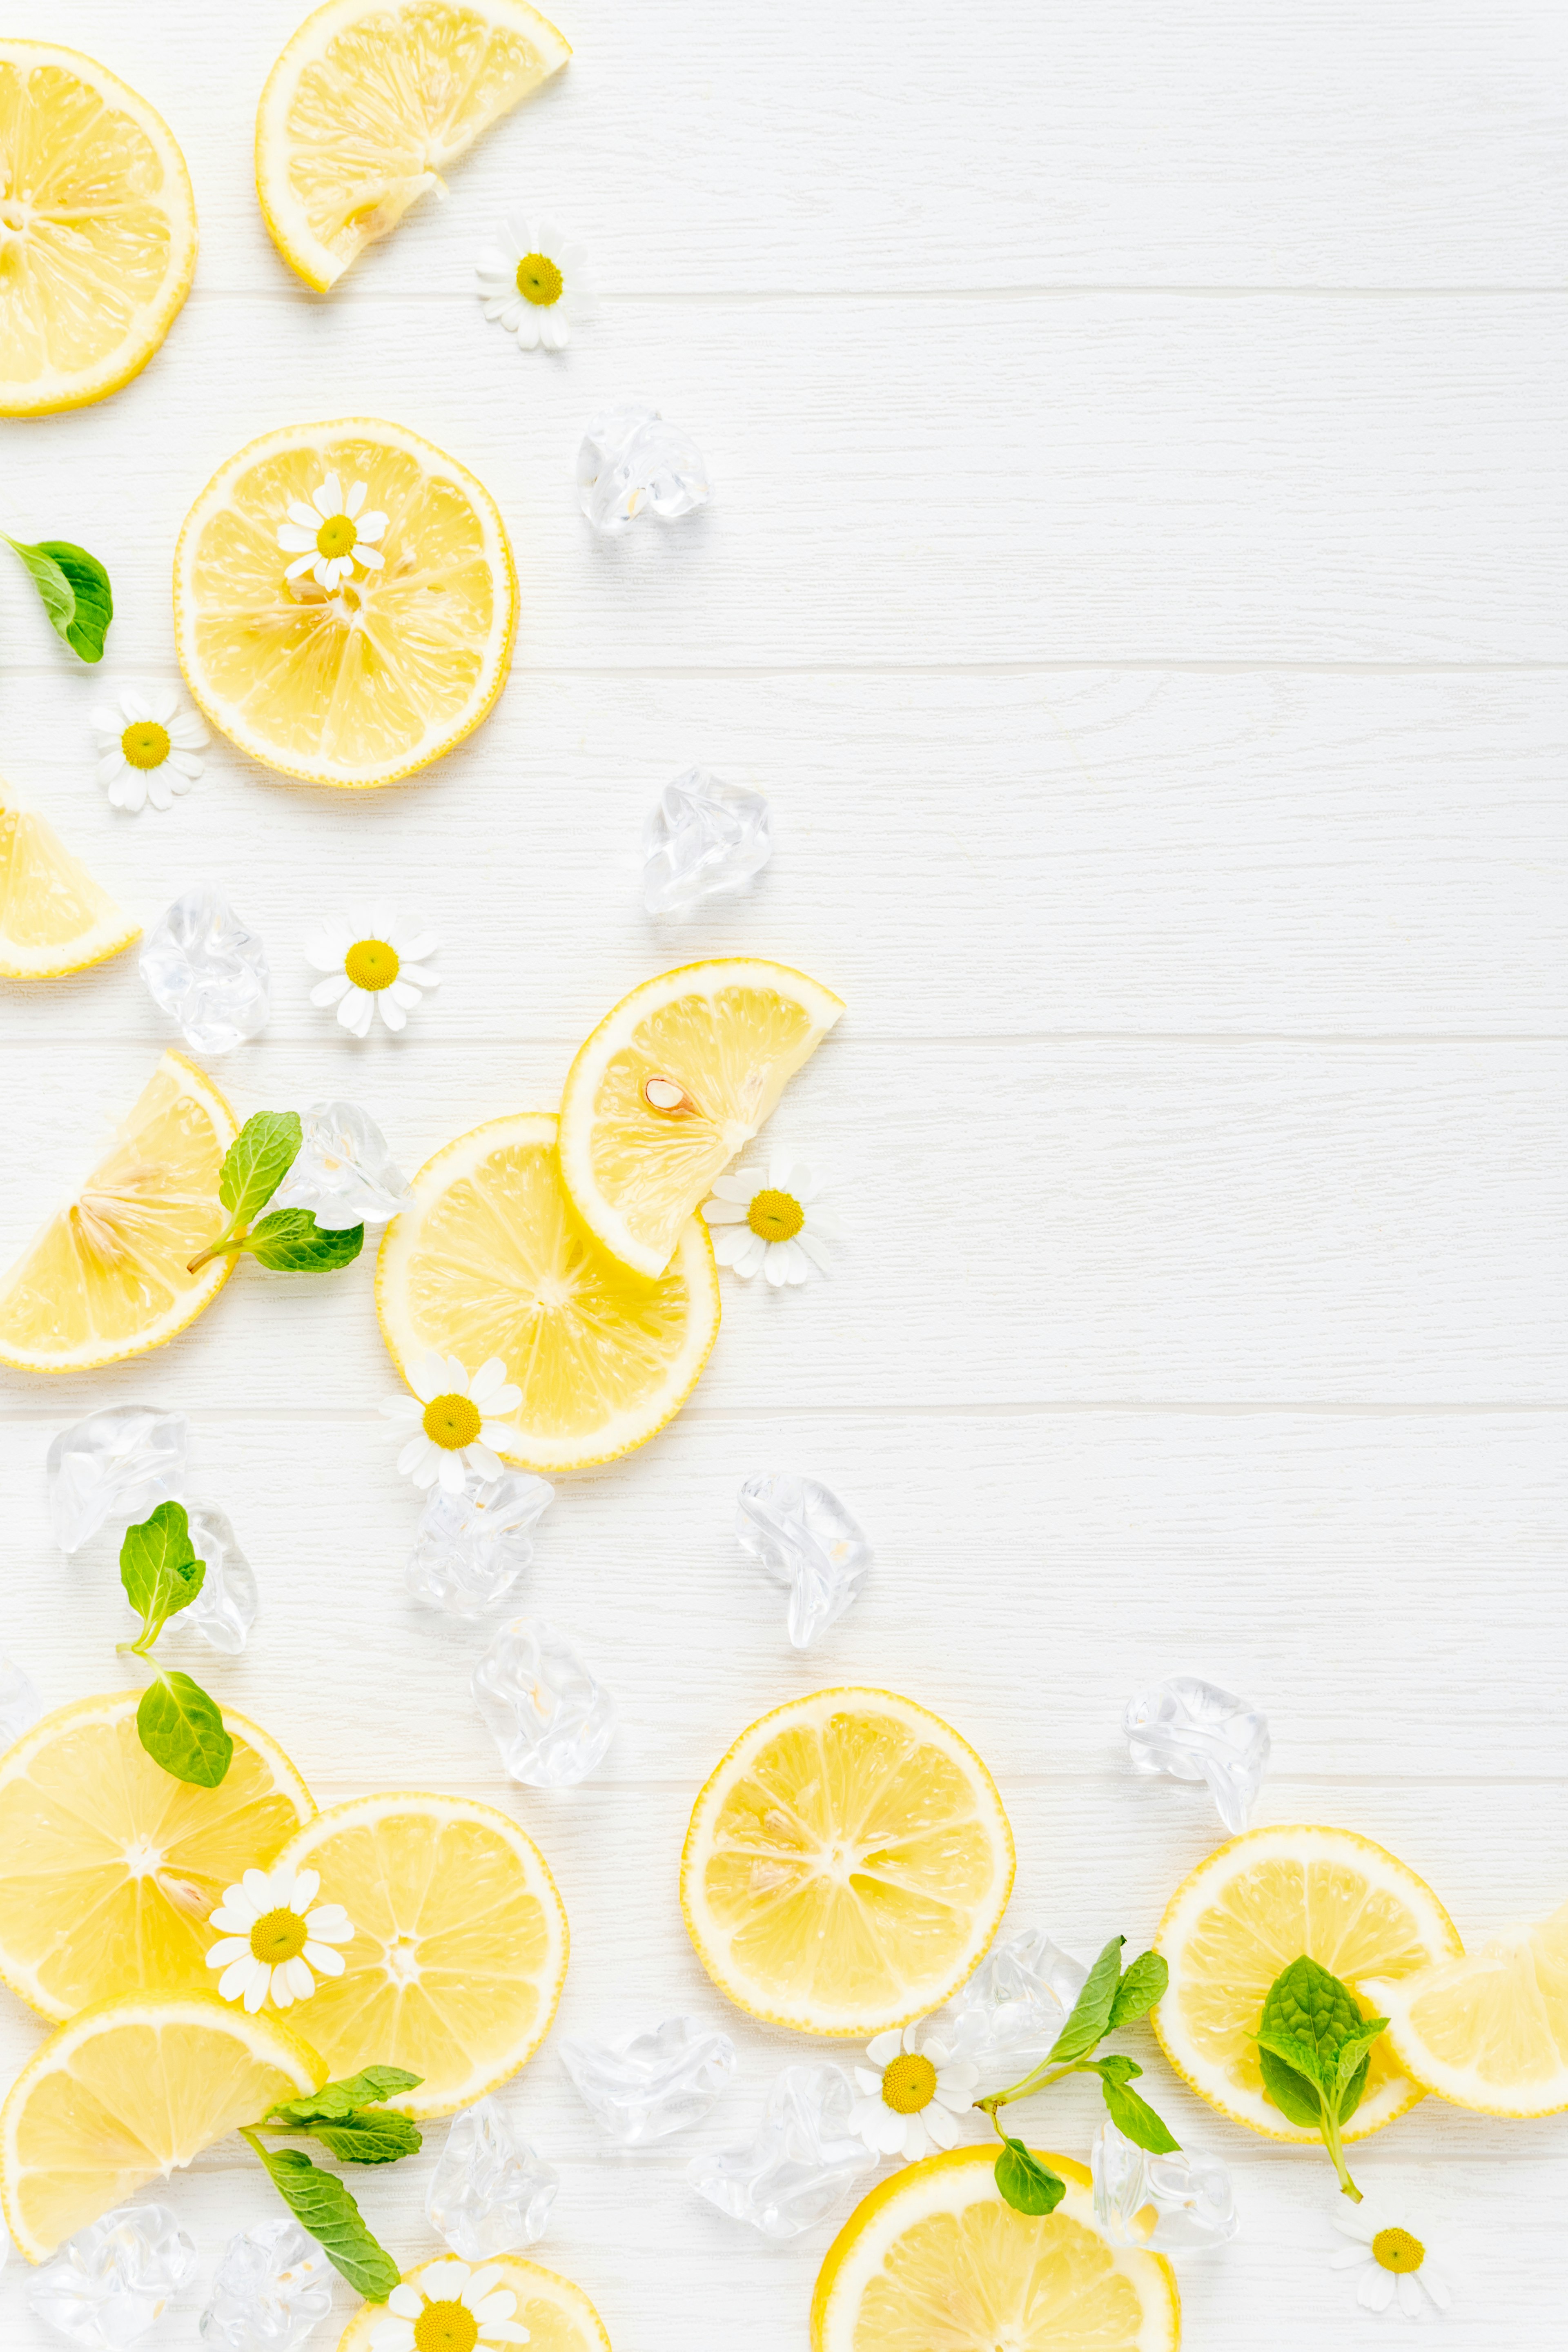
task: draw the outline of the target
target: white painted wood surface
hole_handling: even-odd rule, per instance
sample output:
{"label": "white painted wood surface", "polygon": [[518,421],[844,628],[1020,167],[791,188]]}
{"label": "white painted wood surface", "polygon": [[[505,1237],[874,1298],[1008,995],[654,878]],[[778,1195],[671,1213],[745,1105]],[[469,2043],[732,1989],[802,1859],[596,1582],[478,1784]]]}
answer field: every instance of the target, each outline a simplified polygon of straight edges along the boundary
{"label": "white painted wood surface", "polygon": [[[47,1535],[42,1456],[53,1431],[100,1402],[146,1396],[192,1412],[201,1488],[230,1511],[264,1586],[252,1649],[209,1679],[279,1735],[322,1798],[418,1780],[510,1805],[552,1856],[574,1928],[563,2026],[607,2032],[691,2008],[736,2033],[741,2080],[702,2130],[637,2160],[605,2157],[548,2046],[508,2099],[564,2179],[542,2256],[589,2288],[621,2352],[799,2352],[826,2229],[772,2249],[700,2203],[682,2178],[694,2150],[747,2137],[773,2072],[810,2047],[729,2014],[693,1961],[674,1902],[679,1839],[699,1779],[752,1715],[823,1681],[873,1677],[949,1714],[996,1769],[1020,1842],[1015,1916],[1087,1949],[1117,1927],[1141,1941],[1217,1828],[1194,1791],[1132,1780],[1117,1733],[1128,1694],[1170,1670],[1205,1671],[1268,1708],[1277,1747],[1259,1818],[1337,1820],[1385,1841],[1430,1878],[1468,1937],[1568,1893],[1563,1711],[1565,949],[1564,18],[1547,0],[996,2],[965,17],[920,0],[721,8],[715,0],[573,0],[574,64],[326,301],[294,285],[264,237],[248,174],[253,100],[298,5],[58,0],[13,24],[101,57],[162,108],[190,159],[204,237],[196,287],[160,359],[116,400],[0,436],[0,521],[21,536],[79,536],[110,563],[120,610],[102,676],[72,669],[10,570],[0,574],[0,763],[146,922],[191,881],[222,878],[275,953],[272,1025],[217,1072],[242,1111],[350,1091],[374,1109],[408,1167],[479,1118],[552,1096],[576,1039],[634,980],[692,953],[775,952],[840,989],[850,1013],[778,1115],[778,1133],[834,1171],[852,1237],[836,1281],[783,1299],[727,1286],[721,1345],[693,1406],[641,1455],[559,1486],[528,1598],[576,1633],[619,1696],[625,1728],[595,1780],[549,1797],[506,1784],[466,1692],[478,1638],[412,1610],[401,1580],[416,1508],[374,1433],[388,1375],[363,1267],[295,1286],[247,1270],[176,1347],[93,1380],[0,1382],[9,1649],[55,1704],[113,1682],[119,1612],[108,1546],[63,1563]],[[166,578],[177,524],[217,461],[271,425],[353,411],[394,415],[472,464],[503,502],[523,582],[518,665],[491,720],[415,786],[353,802],[285,783],[216,745],[205,790],[164,817],[121,818],[93,786],[85,713],[102,684],[174,674]],[[1561,2341],[1568,2122],[1497,2125],[1430,2102],[1366,2150],[1364,2174],[1443,2228],[1463,2352],[1536,2352]],[[0,999],[7,1257],[136,1092],[167,1033],[130,961]],[[1158,2103],[1237,2168],[1245,2234],[1181,2276],[1193,2352],[1381,2342],[1327,2263],[1330,2169],[1210,2118],[1149,2058]],[[775,1463],[827,1477],[865,1520],[879,1562],[859,1607],[805,1660],[730,1534],[738,1480]],[[402,1039],[355,1046],[310,1013],[297,948],[306,914],[388,883],[442,929],[444,986]],[[637,834],[661,783],[696,760],[770,793],[779,850],[754,896],[676,926],[640,914]],[[703,517],[605,549],[575,514],[570,461],[595,404],[645,390],[700,438],[717,488]],[[521,356],[481,319],[467,271],[496,214],[520,200],[557,212],[592,243],[605,311],[563,359]],[[231,2145],[173,2189],[205,2266],[267,2196]],[[422,2159],[363,2184],[365,2210],[405,2259],[429,2252]],[[0,2282],[5,2352],[45,2351],[15,2259]],[[1061,2094],[1037,2134],[1081,2154],[1092,2110]],[[155,2352],[196,2345],[197,2291],[158,2327]],[[38,2028],[4,1998],[0,2064],[16,2066]]]}

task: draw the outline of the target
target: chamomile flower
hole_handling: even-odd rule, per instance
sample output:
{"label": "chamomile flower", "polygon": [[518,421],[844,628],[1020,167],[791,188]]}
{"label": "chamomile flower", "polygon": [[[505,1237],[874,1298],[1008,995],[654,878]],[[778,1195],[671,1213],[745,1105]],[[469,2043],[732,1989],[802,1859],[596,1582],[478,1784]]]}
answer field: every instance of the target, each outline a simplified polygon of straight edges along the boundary
{"label": "chamomile flower", "polygon": [[820,1188],[809,1167],[775,1156],[766,1172],[755,1166],[728,1172],[714,1182],[713,1196],[703,1204],[702,1216],[715,1230],[712,1237],[716,1260],[746,1279],[761,1269],[773,1286],[805,1284],[816,1268],[829,1267],[832,1255],[824,1244],[840,1237],[838,1223],[820,1203]]}
{"label": "chamomile flower", "polygon": [[356,563],[369,572],[384,569],[384,559],[375,544],[386,530],[388,519],[384,511],[363,511],[368,487],[363,482],[352,484],[345,497],[338,475],[331,471],[312,493],[310,503],[293,499],[288,509],[289,520],[277,528],[277,543],[297,559],[287,567],[285,578],[291,583],[309,573],[319,586],[330,593],[353,578]]}
{"label": "chamomile flower", "polygon": [[243,2000],[247,2011],[257,2012],[268,1999],[281,2010],[313,1995],[317,1976],[342,1976],[346,1963],[335,1947],[352,1942],[356,1931],[341,1905],[314,1906],[321,1881],[315,1870],[295,1871],[285,1864],[268,1874],[252,1867],[238,1884],[228,1888],[210,1916],[210,1924],[225,1932],[205,1956],[207,1968],[224,1969],[216,1990],[226,2000]]}
{"label": "chamomile flower", "polygon": [[386,2298],[387,2315],[372,2329],[369,2341],[373,2352],[502,2352],[502,2348],[525,2345],[531,2340],[529,2328],[515,2321],[516,2294],[502,2284],[505,2274],[497,2265],[473,2270],[464,2262],[455,2259],[435,2263],[413,2279],[395,2285]]}
{"label": "chamomile flower", "polygon": [[1438,2313],[1447,2312],[1452,2299],[1449,2289],[1429,2263],[1426,2239],[1398,2221],[1389,2210],[1367,2198],[1358,2204],[1342,2197],[1330,2215],[1336,2229],[1353,2242],[1330,2257],[1330,2267],[1358,2271],[1357,2301],[1364,2309],[1382,2314],[1396,2307],[1402,2316],[1416,2320],[1426,2315],[1428,2304]]}
{"label": "chamomile flower", "polygon": [[95,706],[90,716],[98,753],[97,776],[112,805],[135,814],[149,803],[161,812],[172,807],[174,798],[187,793],[205,771],[197,753],[209,742],[207,729],[172,688],[127,688],[114,701]]}
{"label": "chamomile flower", "polygon": [[553,223],[513,215],[502,224],[496,244],[481,252],[475,268],[479,293],[487,317],[515,335],[521,348],[560,351],[569,342],[572,324],[589,316],[596,306],[584,268],[583,247],[564,240]]}
{"label": "chamomile flower", "polygon": [[979,2074],[972,2062],[952,2060],[943,2043],[928,2041],[921,2050],[912,2047],[919,2025],[878,2034],[866,2047],[872,2068],[855,2066],[852,2076],[860,2095],[851,2106],[847,2128],[875,2154],[901,2155],[910,2161],[954,2146],[958,2136],[955,2117],[972,2105]]}
{"label": "chamomile flower", "polygon": [[318,1007],[336,1006],[336,1020],[360,1040],[369,1035],[378,1009],[384,1026],[395,1033],[404,1030],[409,1011],[420,1003],[423,992],[437,988],[440,979],[424,961],[440,946],[437,933],[403,924],[395,908],[384,904],[347,916],[322,919],[313,926],[305,942],[304,956],[313,969],[329,976],[310,990],[310,1002]]}
{"label": "chamomile flower", "polygon": [[519,1432],[501,1418],[521,1403],[521,1389],[507,1381],[505,1363],[499,1358],[489,1359],[470,1377],[459,1360],[430,1350],[415,1362],[408,1376],[415,1394],[384,1399],[381,1408],[392,1425],[386,1434],[404,1443],[396,1468],[423,1490],[438,1484],[447,1492],[462,1493],[470,1472],[488,1481],[501,1476],[504,1468],[494,1449],[517,1442]]}

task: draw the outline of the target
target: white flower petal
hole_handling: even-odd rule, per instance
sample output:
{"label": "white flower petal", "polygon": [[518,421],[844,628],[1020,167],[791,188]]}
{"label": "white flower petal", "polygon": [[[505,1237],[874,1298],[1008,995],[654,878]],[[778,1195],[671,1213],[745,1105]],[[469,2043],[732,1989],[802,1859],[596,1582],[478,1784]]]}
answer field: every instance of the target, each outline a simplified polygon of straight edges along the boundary
{"label": "white flower petal", "polygon": [[375,1002],[374,995],[357,987],[351,988],[339,1005],[336,1016],[341,1024],[362,1041],[368,1036],[374,1018]]}
{"label": "white flower petal", "polygon": [[[397,1456],[396,1468],[401,1475],[415,1476],[426,1466],[427,1458],[436,1456],[439,1451],[420,1428]],[[432,1463],[431,1478],[435,1475]]]}
{"label": "white flower petal", "polygon": [[714,1180],[712,1191],[716,1197],[748,1206],[757,1192],[763,1187],[763,1171],[758,1168],[750,1167],[741,1170],[729,1171]]}
{"label": "white flower petal", "polygon": [[408,980],[405,974],[401,974],[382,992],[384,999],[395,1004],[405,1014],[421,1002],[422,990]]}
{"label": "white flower petal", "polygon": [[383,510],[373,510],[359,517],[356,525],[356,542],[377,541],[382,538],[388,525],[389,516]]}
{"label": "white flower petal", "polygon": [[702,1204],[701,1213],[705,1221],[710,1224],[727,1224],[744,1223],[747,1213],[746,1208],[738,1203],[717,1199],[710,1199]]}
{"label": "white flower petal", "polygon": [[403,963],[416,963],[438,950],[440,942],[438,934],[429,929],[425,929],[409,936],[405,933],[392,941]]}
{"label": "white flower petal", "polygon": [[766,1243],[763,1269],[767,1281],[771,1286],[779,1287],[799,1278],[793,1272],[793,1244],[787,1243]]}
{"label": "white flower petal", "polygon": [[318,1905],[305,1914],[305,1922],[309,1935],[313,1938],[333,1945],[343,1944],[353,1940],[355,1930],[343,1906],[339,1904]]}
{"label": "white flower petal", "polygon": [[440,975],[425,965],[405,962],[401,966],[399,979],[394,985],[412,984],[416,990],[431,991],[440,986]]}
{"label": "white flower petal", "polygon": [[908,2161],[915,2161],[926,2154],[928,2147],[928,2137],[923,2116],[916,2114],[902,2119],[904,2126],[900,2150]]}
{"label": "white flower petal", "polygon": [[393,2289],[387,2299],[388,2309],[401,2316],[416,2319],[422,2314],[426,2298],[414,2285],[401,2284]]}
{"label": "white flower petal", "polygon": [[122,694],[121,706],[129,722],[143,721],[154,716],[147,693],[138,687],[125,688]]}
{"label": "white flower petal", "polygon": [[542,338],[539,312],[533,305],[524,302],[520,307],[521,312],[513,330],[521,349],[534,349],[539,347]]}
{"label": "white flower petal", "polygon": [[210,1948],[205,1957],[205,1965],[210,1969],[226,1968],[235,1961],[248,1957],[250,1950],[248,1940],[245,1937],[232,1936],[222,1938]]}
{"label": "white flower petal", "polygon": [[184,749],[197,750],[206,747],[211,740],[209,730],[194,712],[183,711],[171,720],[168,729],[172,742]]}
{"label": "white flower petal", "polygon": [[881,2075],[868,2068],[856,2066],[851,2070],[854,2082],[863,2093],[879,2099],[880,2094]]}
{"label": "white flower petal", "polygon": [[247,1991],[254,1972],[259,1965],[247,1951],[244,1957],[230,1964],[220,1979],[217,1990],[221,1998],[231,2002],[240,2000]]}
{"label": "white flower petal", "polygon": [[[302,1954],[289,1959],[282,1965],[290,1990],[296,2000],[304,2000],[311,1997],[315,1989],[315,1981],[310,1966]],[[275,1986],[278,1971],[274,1971]]]}
{"label": "white flower petal", "polygon": [[323,520],[333,519],[342,511],[342,494],[339,477],[334,470],[327,473],[322,483],[312,495],[312,502]]}
{"label": "white flower petal", "polygon": [[1420,2283],[1438,2310],[1445,2313],[1452,2307],[1452,2293],[1441,2274],[1433,2271],[1430,2264],[1424,2263],[1419,2274]]}
{"label": "white flower petal", "polygon": [[[416,2352],[414,2318],[424,2306],[421,2298],[415,2315],[406,2317],[400,2315],[384,2319],[373,2327],[370,2336],[371,2352]],[[404,2291],[395,2288],[394,2293]]]}
{"label": "white flower petal", "polygon": [[1331,2210],[1330,2218],[1334,2227],[1343,2234],[1353,2238],[1370,2246],[1372,2240],[1385,2223],[1381,2214],[1364,2202],[1356,2206],[1342,2197],[1339,2205]]}
{"label": "white flower petal", "polygon": [[471,2265],[458,2260],[447,2260],[435,2264],[421,2276],[420,2286],[426,2298],[433,2301],[460,2300],[471,2275]]}
{"label": "white flower petal", "polygon": [[1363,2271],[1357,2291],[1357,2301],[1363,2307],[1374,2312],[1385,2311],[1394,2299],[1395,2292],[1394,2274],[1384,2269],[1374,2262]]}
{"label": "white flower petal", "polygon": [[437,1474],[443,1490],[454,1494],[462,1494],[466,1485],[466,1470],[461,1452],[445,1448],[437,1448],[438,1459]]}
{"label": "white flower petal", "polygon": [[363,543],[356,546],[353,559],[369,571],[379,571],[384,567],[384,556],[372,545]]}
{"label": "white flower petal", "polygon": [[[730,1261],[735,1273],[742,1279],[751,1279],[763,1266],[771,1245],[764,1239],[747,1229],[743,1234],[741,1246]],[[717,1255],[720,1241],[716,1235],[714,1246]]]}
{"label": "white flower petal", "polygon": [[375,1000],[384,1025],[394,1034],[401,1033],[406,1025],[407,1013],[395,995],[394,986],[379,992]]}
{"label": "white flower petal", "polygon": [[1328,2265],[1331,2269],[1339,2270],[1359,2267],[1372,2262],[1373,2258],[1370,2245],[1352,2244],[1336,2251],[1330,2258]]}
{"label": "white flower petal", "polygon": [[948,2108],[934,2102],[921,2111],[921,2119],[931,2142],[941,2150],[955,2146],[958,2136],[958,2125]]}
{"label": "white flower petal", "polygon": [[567,347],[570,340],[570,321],[563,304],[541,309],[541,341],[545,350],[559,351]]}
{"label": "white flower petal", "polygon": [[175,783],[171,776],[171,781],[176,792],[183,792],[205,774],[205,762],[190,751],[176,748],[168,753],[168,764],[184,782]]}
{"label": "white flower petal", "polygon": [[356,517],[363,504],[367,490],[367,485],[362,481],[352,485],[346,496],[343,511],[351,519]]}
{"label": "white flower petal", "polygon": [[493,1449],[488,1432],[495,1428],[496,1424],[487,1424],[481,1430],[481,1438],[462,1449],[462,1459],[466,1469],[490,1481],[503,1475],[504,1465]]}
{"label": "white flower petal", "polygon": [[309,550],[313,553],[316,548],[316,531],[296,528],[292,523],[279,526],[277,533],[278,543],[286,551],[297,554]]}
{"label": "white flower petal", "polygon": [[315,570],[317,560],[311,552],[300,555],[286,569],[285,579],[290,583]]}
{"label": "white flower petal", "polygon": [[903,2045],[901,2032],[897,2029],[888,2029],[867,2043],[867,2054],[876,2066],[885,2068],[901,2052]]}

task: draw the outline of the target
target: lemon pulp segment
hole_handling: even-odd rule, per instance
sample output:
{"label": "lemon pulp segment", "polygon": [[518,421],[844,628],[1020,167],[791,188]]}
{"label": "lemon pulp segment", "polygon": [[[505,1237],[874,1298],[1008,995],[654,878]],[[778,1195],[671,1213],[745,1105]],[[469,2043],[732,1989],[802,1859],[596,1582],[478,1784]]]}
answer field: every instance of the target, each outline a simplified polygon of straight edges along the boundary
{"label": "lemon pulp segment", "polygon": [[0,799],[0,976],[22,978],[60,977],[102,961],[132,942],[141,932],[41,817]]}

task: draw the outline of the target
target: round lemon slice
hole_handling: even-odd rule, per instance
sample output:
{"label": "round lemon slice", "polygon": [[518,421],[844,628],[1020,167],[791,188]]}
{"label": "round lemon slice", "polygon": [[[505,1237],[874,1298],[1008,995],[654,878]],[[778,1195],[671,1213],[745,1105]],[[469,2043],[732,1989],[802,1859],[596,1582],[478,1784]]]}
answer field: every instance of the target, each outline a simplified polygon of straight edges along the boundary
{"label": "round lemon slice", "polygon": [[147,1351],[177,1335],[210,1303],[232,1272],[232,1256],[216,1258],[193,1276],[186,1267],[227,1222],[218,1196],[219,1170],[237,1130],[230,1108],[202,1071],[176,1052],[164,1056],[109,1149],[77,1192],[45,1226],[0,1283],[0,1363],[45,1373],[93,1369]]}
{"label": "round lemon slice", "polygon": [[115,391],[141,371],[162,343],[190,288],[196,257],[196,215],[186,164],[166,124],[149,104],[104,67],[68,47],[0,37],[0,416],[41,415],[89,404]]}
{"label": "round lemon slice", "polygon": [[231,2130],[257,2121],[277,2102],[321,2087],[327,2072],[310,2046],[268,2014],[248,2015],[211,1993],[127,1993],[91,2006],[56,2031],[22,2070],[0,2112],[0,2195],[12,2236],[28,2260],[40,2262],[65,2240],[152,2181],[163,2179]]}
{"label": "round lemon slice", "polygon": [[482,132],[564,65],[572,51],[558,29],[521,0],[330,0],[294,33],[270,71],[257,114],[256,179],[266,224],[283,258],[317,291],[331,289],[367,244],[392,232],[411,205],[428,189],[445,194],[442,176]]}
{"label": "round lemon slice", "polygon": [[615,1457],[644,1444],[667,1423],[689,1394],[710,1351],[720,1321],[719,1282],[705,1226],[689,1218],[669,1272],[655,1282],[633,1275],[584,1230],[563,1190],[555,1151],[557,1120],[548,1114],[522,1114],[489,1123],[447,1146],[413,1180],[413,1203],[386,1229],[377,1268],[377,1301],[387,1346],[405,1378],[426,1350],[457,1358],[468,1371],[499,1356],[523,1398],[506,1423],[517,1433],[505,1455],[539,1472],[575,1468]]}
{"label": "round lemon slice", "polygon": [[[526,2330],[530,2352],[610,2352],[610,2339],[588,2296],[574,2282],[520,2255],[507,2252],[472,2267],[445,2252],[406,2271],[388,2305],[363,2304],[354,2315],[339,2343],[338,2352],[368,2352],[391,2313],[414,2322],[414,2340],[446,2346],[470,2340],[461,2315],[498,2293],[510,2292],[514,2299],[510,2326]],[[432,2305],[437,2306],[437,2319],[426,2323],[426,2338],[418,2336],[418,2323]],[[438,2306],[456,2304],[459,2309],[448,2315]]]}
{"label": "round lemon slice", "polygon": [[1498,1932],[1472,1954],[1440,1959],[1401,1978],[1359,1977],[1355,1989],[1362,2000],[1390,2021],[1384,2037],[1408,2074],[1452,2104],[1499,2116],[1536,2116],[1568,2110],[1568,1908],[1567,1903],[1549,1916]]}
{"label": "round lemon slice", "polygon": [[568,1922],[556,1886],[540,1851],[510,1817],[489,1806],[440,1795],[395,1794],[360,1799],[318,1814],[285,1848],[278,1865],[319,1872],[322,1901],[342,1905],[356,1932],[343,1950],[345,1973],[321,1980],[301,2021],[338,2079],[373,2063],[394,2064],[422,2076],[420,2089],[392,2103],[416,2119],[446,2115],[478,2099],[514,2074],[541,2045],[554,2016],[567,1966]]}
{"label": "round lemon slice", "polygon": [[994,1784],[982,1759],[948,1724],[910,1700],[875,1688],[842,1687],[795,1699],[757,1721],[735,1742],[698,1795],[683,1852],[680,1878],[682,1910],[697,1953],[721,1991],[764,2021],[808,2032],[864,2038],[942,2006],[976,1967],[995,1933],[1011,1891],[1015,1860],[1012,1834]]}
{"label": "round lemon slice", "polygon": [[[120,951],[140,936],[140,930],[62,844],[46,820],[0,798],[0,976],[32,979],[62,976],[82,970]],[[4,263],[0,258],[0,290],[4,288]]]}
{"label": "round lemon slice", "polygon": [[1161,2255],[1110,2242],[1095,2220],[1090,2176],[1083,2166],[1051,2152],[1040,2159],[1068,2184],[1062,2200],[1049,2216],[1026,2216],[1005,2204],[995,2189],[995,2144],[960,2147],[907,2166],[868,2192],[826,2252],[810,2312],[812,2352],[1176,2352],[1181,2337],[1180,2297],[1171,2264]]}
{"label": "round lemon slice", "polygon": [[516,584],[510,546],[495,501],[472,475],[426,440],[394,423],[353,419],[279,429],[239,451],[207,484],[185,520],[174,558],[176,647],[193,694],[209,719],[242,750],[285,774],[342,788],[376,788],[409,775],[453,748],[487,715],[507,674],[516,624]]}
{"label": "round lemon slice", "polygon": [[607,1249],[644,1275],[658,1276],[668,1265],[688,1221],[722,1170],[756,1133],[776,1106],[787,1080],[803,1066],[844,1010],[842,1001],[803,973],[778,963],[726,958],[672,970],[634,991],[604,1019],[581,1048],[568,1075],[562,1100],[560,1150],[563,1176],[578,1213]]}
{"label": "round lemon slice", "polygon": [[[1322,1826],[1281,1825],[1256,1829],[1223,1845],[1188,1875],[1172,1897],[1154,1944],[1170,1969],[1168,1990],[1152,2015],[1157,2035],[1172,2064],[1201,2096],[1230,2118],[1275,2139],[1313,2143],[1316,2134],[1290,2123],[1264,2095],[1255,2040],[1265,1995],[1282,1969],[1304,1952],[1352,1987],[1369,1974],[1399,1979],[1462,1949],[1457,1930],[1430,1888],[1393,1854],[1355,1832]],[[1364,2137],[1402,2116],[1424,2095],[1383,2035],[1373,2042],[1363,2098],[1342,2134],[1346,2141]]]}
{"label": "round lemon slice", "polygon": [[213,1989],[204,1958],[216,1937],[206,1917],[248,1867],[268,1868],[286,1841],[314,1811],[308,1789],[289,1759],[264,1730],[226,1706],[223,1717],[235,1747],[224,1782],[210,1790],[176,1780],[142,1748],[135,1724],[140,1694],[132,1691],[79,1701],[42,1718],[0,1759],[0,1979],[47,2017],[58,2022],[117,1991]]}

